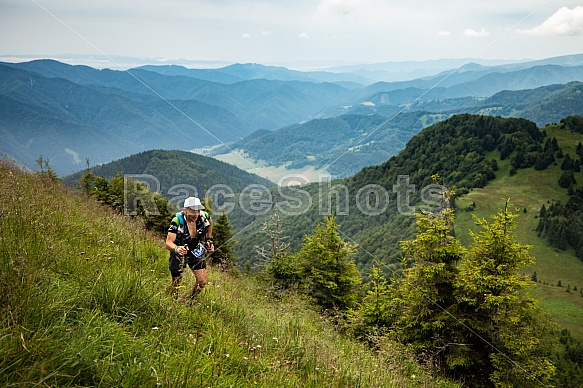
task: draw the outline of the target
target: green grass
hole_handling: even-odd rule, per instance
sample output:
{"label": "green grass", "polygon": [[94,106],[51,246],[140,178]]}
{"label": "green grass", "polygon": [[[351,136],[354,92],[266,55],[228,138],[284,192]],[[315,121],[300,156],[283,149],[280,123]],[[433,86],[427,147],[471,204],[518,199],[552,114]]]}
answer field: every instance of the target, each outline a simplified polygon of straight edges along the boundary
{"label": "green grass", "polygon": [[[384,343],[375,351],[334,329],[333,324],[316,312],[302,298],[291,295],[282,300],[275,300],[253,279],[209,269],[209,284],[194,304],[183,304],[172,300],[168,288],[167,253],[163,239],[149,234],[140,225],[112,212],[89,199],[78,197],[60,186],[32,174],[24,174],[3,161],[0,165],[0,319],[0,385],[5,387],[38,386],[63,387],[178,387],[450,387],[458,385],[437,378],[409,358],[406,350],[393,343]],[[192,285],[193,276],[185,276],[181,299]]]}
{"label": "green grass", "polygon": [[[574,256],[572,251],[561,251],[551,247],[542,239],[537,236],[536,228],[539,222],[538,215],[543,204],[549,205],[549,201],[558,200],[565,202],[568,198],[567,190],[560,188],[557,182],[561,173],[560,166],[561,160],[544,171],[536,171],[532,168],[521,170],[513,177],[508,174],[509,160],[499,162],[497,177],[482,189],[475,189],[456,200],[456,209],[463,209],[475,202],[476,206],[472,212],[460,210],[456,211],[456,234],[465,246],[470,246],[472,241],[468,231],[478,231],[472,215],[488,219],[504,206],[506,198],[510,198],[510,204],[519,210],[520,215],[517,219],[518,227],[515,232],[518,242],[532,247],[530,252],[536,259],[536,264],[524,269],[524,273],[531,275],[536,271],[538,282],[531,294],[540,300],[542,308],[554,317],[560,326],[569,329],[574,337],[583,341],[583,328],[580,324],[583,313],[583,298],[578,292],[566,293],[567,285],[581,289],[583,285],[583,262]],[[583,135],[560,130],[555,127],[547,127],[548,137],[556,137],[563,151],[573,156],[576,145],[583,140]],[[576,173],[577,182],[583,182],[583,173]],[[560,281],[565,288],[551,287]],[[488,157],[498,157],[495,152]]]}

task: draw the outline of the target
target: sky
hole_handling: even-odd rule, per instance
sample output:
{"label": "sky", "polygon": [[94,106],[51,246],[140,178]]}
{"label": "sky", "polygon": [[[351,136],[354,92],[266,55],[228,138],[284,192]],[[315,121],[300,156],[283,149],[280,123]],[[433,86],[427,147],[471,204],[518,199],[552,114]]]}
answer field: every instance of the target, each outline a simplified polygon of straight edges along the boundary
{"label": "sky", "polygon": [[540,59],[565,55],[583,53],[583,1],[524,0],[275,0],[0,0],[0,60],[23,61],[27,58],[69,58],[80,63],[90,57],[102,59],[99,67],[116,68],[123,56],[135,58],[139,62],[190,63],[195,67],[211,66],[217,63],[256,63],[301,69],[346,64],[414,61],[451,58],[507,59],[511,60]]}

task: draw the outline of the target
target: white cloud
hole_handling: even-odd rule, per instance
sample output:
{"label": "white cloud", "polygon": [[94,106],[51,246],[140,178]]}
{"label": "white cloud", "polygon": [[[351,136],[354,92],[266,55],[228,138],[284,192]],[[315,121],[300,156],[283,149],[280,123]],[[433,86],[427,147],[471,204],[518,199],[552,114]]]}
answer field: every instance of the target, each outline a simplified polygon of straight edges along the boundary
{"label": "white cloud", "polygon": [[298,37],[303,38],[309,38],[309,35],[305,32],[300,32],[302,33],[298,34]]}
{"label": "white cloud", "polygon": [[525,30],[518,30],[519,33],[534,35],[578,35],[583,34],[583,6],[578,6],[572,9],[565,7],[560,8],[559,10],[540,25],[531,29]]}
{"label": "white cloud", "polygon": [[270,31],[262,30],[260,34],[262,35],[260,36],[270,36],[272,35]]}
{"label": "white cloud", "polygon": [[361,9],[365,1],[361,0],[326,0],[318,6],[318,10],[323,13],[336,14],[344,15],[348,15],[352,13]]}
{"label": "white cloud", "polygon": [[249,33],[246,33],[242,34],[241,38],[246,39],[247,39],[251,38],[251,34]]}
{"label": "white cloud", "polygon": [[439,31],[436,33],[440,36],[451,36],[451,32],[449,31]]}
{"label": "white cloud", "polygon": [[79,156],[78,152],[75,151],[66,147],[65,148],[65,152],[73,156],[73,160],[75,164],[78,164],[82,162],[81,158]]}
{"label": "white cloud", "polygon": [[484,27],[481,31],[477,31],[473,29],[469,28],[465,30],[464,30],[463,34],[464,36],[473,37],[484,37],[489,35],[491,34],[484,29]]}

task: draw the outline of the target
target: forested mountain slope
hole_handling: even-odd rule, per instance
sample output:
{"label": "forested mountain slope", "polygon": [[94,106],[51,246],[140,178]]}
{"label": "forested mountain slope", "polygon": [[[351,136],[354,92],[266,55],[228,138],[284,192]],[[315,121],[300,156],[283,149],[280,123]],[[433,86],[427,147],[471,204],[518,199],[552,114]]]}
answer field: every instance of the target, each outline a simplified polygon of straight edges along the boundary
{"label": "forested mountain slope", "polygon": [[[273,183],[254,174],[248,173],[226,163],[190,152],[174,150],[152,150],[136,154],[101,165],[91,167],[93,174],[109,179],[116,173],[121,173],[134,175],[136,180],[142,180],[150,184],[155,183],[150,187],[150,191],[160,191],[164,196],[171,198],[175,195],[184,194],[183,190],[188,191],[188,195],[197,195],[202,197],[212,186],[219,185],[224,192],[234,194],[239,193],[246,187],[250,185],[262,185],[266,187],[272,187]],[[82,171],[65,177],[64,182],[72,186],[76,184],[84,172]]]}
{"label": "forested mountain slope", "polygon": [[[535,124],[523,119],[518,119],[469,115],[457,115],[426,128],[412,138],[400,153],[381,165],[368,167],[349,178],[330,182],[321,187],[316,184],[301,187],[304,193],[296,189],[282,189],[278,197],[283,202],[294,202],[287,198],[296,198],[304,204],[289,217],[283,217],[284,223],[290,223],[289,233],[292,243],[298,241],[328,210],[336,214],[343,233],[362,247],[357,254],[358,267],[365,272],[374,260],[379,260],[385,264],[397,265],[400,252],[399,242],[412,236],[413,230],[412,206],[421,205],[428,210],[435,206],[435,199],[430,196],[432,188],[432,175],[439,174],[444,184],[457,187],[460,194],[478,186],[483,187],[496,176],[497,163],[527,153],[528,157],[515,166],[516,170],[533,166],[540,158],[542,163],[549,163],[549,157],[545,158],[545,145],[548,140]],[[261,219],[241,213],[234,212],[232,218],[237,227],[246,227],[251,220],[258,227],[247,229],[249,238],[259,238]],[[253,258],[252,246],[248,246],[244,256]],[[490,155],[497,150],[502,154],[497,158]],[[421,194],[429,197],[422,201]]]}

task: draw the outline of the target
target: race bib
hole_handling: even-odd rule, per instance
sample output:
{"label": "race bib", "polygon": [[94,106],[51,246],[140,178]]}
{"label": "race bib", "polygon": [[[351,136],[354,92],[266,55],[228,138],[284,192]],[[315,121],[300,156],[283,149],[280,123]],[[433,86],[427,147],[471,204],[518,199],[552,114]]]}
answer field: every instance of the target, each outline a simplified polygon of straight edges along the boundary
{"label": "race bib", "polygon": [[203,245],[199,243],[197,247],[192,252],[194,256],[198,258],[202,257],[202,256],[206,250],[206,249]]}

